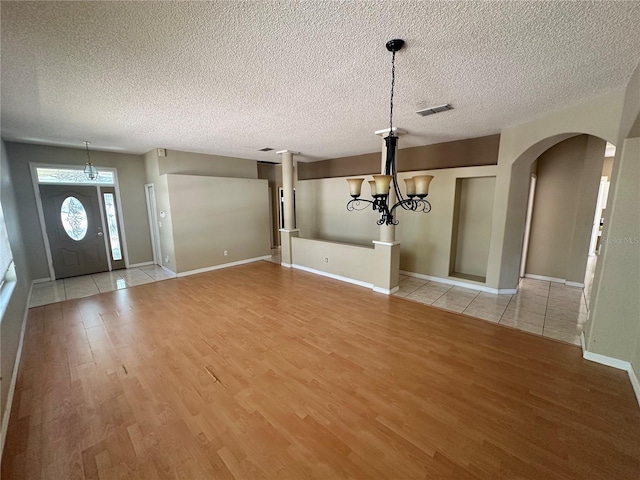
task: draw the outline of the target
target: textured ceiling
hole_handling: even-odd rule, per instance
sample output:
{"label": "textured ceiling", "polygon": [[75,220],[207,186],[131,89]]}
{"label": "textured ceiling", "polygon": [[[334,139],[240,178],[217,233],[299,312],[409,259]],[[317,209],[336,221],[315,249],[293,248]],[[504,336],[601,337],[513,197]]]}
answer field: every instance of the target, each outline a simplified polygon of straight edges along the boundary
{"label": "textured ceiling", "polygon": [[[387,127],[391,55],[383,46],[390,38],[403,38],[407,45],[396,56],[397,83],[394,125],[409,132],[399,140],[401,148],[487,135],[623,85],[640,59],[640,2],[535,2],[323,1],[294,2],[1,2],[2,41],[1,104],[2,135],[4,139],[82,148],[82,140],[90,140],[94,149],[142,153],[156,147],[274,161],[278,159],[274,152],[257,152],[262,147],[299,151],[303,162],[378,151],[381,143],[373,132]],[[426,118],[416,115],[415,110],[448,102],[456,109]]]}

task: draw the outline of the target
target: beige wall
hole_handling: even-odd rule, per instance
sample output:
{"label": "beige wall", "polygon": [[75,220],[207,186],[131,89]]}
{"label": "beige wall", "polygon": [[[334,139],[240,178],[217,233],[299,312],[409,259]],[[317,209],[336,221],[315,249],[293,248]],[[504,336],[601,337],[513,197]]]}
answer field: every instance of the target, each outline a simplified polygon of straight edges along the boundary
{"label": "beige wall", "polygon": [[[268,203],[268,185],[267,180],[225,178],[184,175],[164,175],[167,180],[170,203],[170,212],[166,215],[171,222],[175,247],[175,272],[180,273],[258,257],[270,255]],[[224,255],[225,249],[229,255]]]}
{"label": "beige wall", "polygon": [[[418,174],[431,174],[436,177],[431,184],[428,199],[432,204],[432,211],[428,214],[404,211],[400,209],[396,211],[399,224],[396,230],[396,238],[401,244],[400,266],[402,270],[444,278],[449,277],[456,189],[456,180],[460,178],[481,177],[491,177],[495,175],[496,166],[484,166],[401,173],[398,176],[400,184],[404,185],[403,179]],[[318,239],[365,246],[370,246],[372,241],[379,239],[380,230],[376,222],[380,216],[369,207],[360,212],[348,212],[345,207],[349,199],[347,183],[343,177],[300,181],[297,187],[297,219],[301,237]],[[369,185],[363,185],[363,197],[368,197]]]}
{"label": "beige wall", "polygon": [[374,249],[372,245],[366,247],[294,237],[292,238],[293,264],[321,271],[355,280],[369,284],[373,284]]}
{"label": "beige wall", "polygon": [[[86,154],[85,150],[7,142],[6,147],[21,217],[26,219],[23,232],[29,265],[34,278],[49,278],[48,266],[36,204],[29,163],[35,163],[69,165],[84,165],[86,161]],[[128,259],[130,264],[147,262],[152,260],[151,242],[144,190],[145,176],[145,166],[142,156],[110,152],[91,152],[92,162],[98,167],[117,168],[124,227],[127,243]]]}
{"label": "beige wall", "polygon": [[486,274],[491,233],[491,220],[495,190],[495,177],[477,177],[475,178],[459,178],[457,182],[457,190],[456,195],[457,201],[452,242],[453,246],[451,260],[453,268],[452,275],[457,276],[472,276],[483,282]]}
{"label": "beige wall", "polygon": [[9,389],[13,376],[23,323],[27,309],[27,300],[32,279],[27,260],[28,253],[25,244],[22,225],[28,223],[27,219],[21,218],[18,200],[18,196],[13,183],[4,142],[0,142],[0,200],[15,264],[17,281],[6,309],[0,320],[0,371],[1,375],[0,400],[0,425],[5,419],[4,415],[10,413],[5,411],[7,405]]}
{"label": "beige wall", "polygon": [[[162,157],[158,157],[158,172],[160,175],[165,174],[183,174],[222,177],[247,178],[258,178],[257,173],[257,162],[253,160],[206,154],[169,150],[165,150],[166,156]],[[157,156],[157,150],[154,151]]]}
{"label": "beige wall", "polygon": [[270,190],[270,201],[272,216],[271,221],[271,225],[273,242],[273,246],[280,246],[279,223],[279,188],[283,186],[282,175],[282,164],[274,164],[258,163],[258,178],[267,180]]}
{"label": "beige wall", "polygon": [[604,156],[606,141],[585,135],[580,135],[560,142],[541,155],[537,162],[537,180],[526,268],[526,273],[578,283],[583,283],[587,264],[589,244]]}
{"label": "beige wall", "polygon": [[[397,171],[403,172],[472,166],[493,165],[497,163],[499,143],[499,135],[488,136],[397,150]],[[310,179],[364,175],[380,173],[381,169],[381,155],[379,151],[374,153],[315,162],[299,164],[299,179],[303,180]],[[398,143],[402,145],[402,137]]]}
{"label": "beige wall", "polygon": [[518,284],[531,163],[552,146],[579,133],[589,134],[616,144],[620,122],[620,116],[624,102],[625,88],[619,88],[611,92],[518,126],[503,129],[501,133],[492,229],[492,234],[487,275],[487,284],[493,288],[506,289],[513,288]]}

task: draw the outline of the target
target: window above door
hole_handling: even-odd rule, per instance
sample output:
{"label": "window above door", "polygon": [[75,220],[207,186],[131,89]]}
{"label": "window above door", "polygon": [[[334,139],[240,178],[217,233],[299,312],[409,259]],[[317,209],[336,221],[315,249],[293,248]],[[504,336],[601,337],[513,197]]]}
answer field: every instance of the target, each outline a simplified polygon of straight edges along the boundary
{"label": "window above door", "polygon": [[83,167],[79,167],[75,168],[71,167],[62,168],[52,167],[36,167],[37,181],[41,184],[75,184],[98,185],[115,185],[115,176],[113,170],[108,170],[103,168],[99,169],[99,176],[94,180],[89,180],[84,173]]}

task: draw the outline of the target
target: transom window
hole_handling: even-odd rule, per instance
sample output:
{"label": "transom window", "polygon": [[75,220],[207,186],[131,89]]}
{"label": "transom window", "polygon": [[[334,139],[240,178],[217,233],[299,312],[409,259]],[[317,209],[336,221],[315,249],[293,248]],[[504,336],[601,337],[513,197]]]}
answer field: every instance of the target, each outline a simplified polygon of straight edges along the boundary
{"label": "transom window", "polygon": [[94,180],[89,180],[84,173],[83,169],[44,167],[36,167],[38,183],[47,184],[78,184],[101,185],[115,185],[114,172],[109,170],[99,170],[99,176]]}

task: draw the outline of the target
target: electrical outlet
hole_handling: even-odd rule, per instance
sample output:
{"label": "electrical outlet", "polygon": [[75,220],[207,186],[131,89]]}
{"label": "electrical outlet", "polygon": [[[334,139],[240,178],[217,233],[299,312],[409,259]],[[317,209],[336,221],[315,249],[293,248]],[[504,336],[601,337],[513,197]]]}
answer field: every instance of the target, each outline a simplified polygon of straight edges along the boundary
{"label": "electrical outlet", "polygon": [[170,263],[169,257],[167,255],[165,258],[165,263]]}
{"label": "electrical outlet", "polygon": [[223,254],[225,255],[223,256],[228,256],[228,251],[226,250],[224,250]]}

